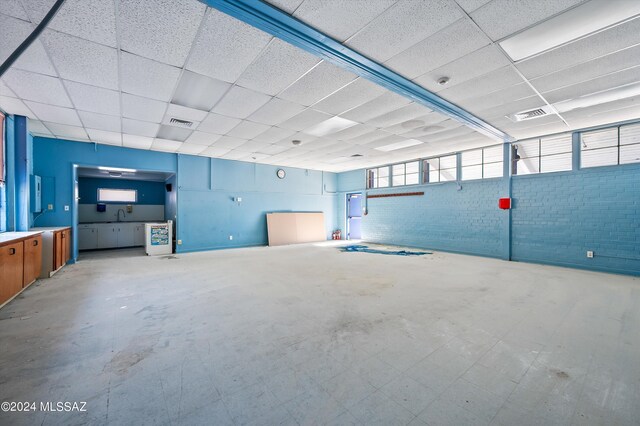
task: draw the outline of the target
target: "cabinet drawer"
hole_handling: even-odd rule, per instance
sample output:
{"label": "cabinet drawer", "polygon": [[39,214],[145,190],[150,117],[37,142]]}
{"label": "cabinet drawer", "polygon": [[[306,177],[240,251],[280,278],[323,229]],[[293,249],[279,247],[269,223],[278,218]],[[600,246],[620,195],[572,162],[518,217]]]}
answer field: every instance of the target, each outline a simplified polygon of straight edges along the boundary
{"label": "cabinet drawer", "polygon": [[0,246],[0,304],[5,302],[21,291],[23,283],[23,272],[24,244],[22,241],[17,243]]}

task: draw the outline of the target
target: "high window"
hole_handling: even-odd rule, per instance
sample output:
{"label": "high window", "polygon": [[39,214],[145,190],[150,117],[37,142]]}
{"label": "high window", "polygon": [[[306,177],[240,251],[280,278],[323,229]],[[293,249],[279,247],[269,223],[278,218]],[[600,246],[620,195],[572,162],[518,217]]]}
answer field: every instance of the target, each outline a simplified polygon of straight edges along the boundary
{"label": "high window", "polygon": [[137,191],[129,189],[116,189],[98,188],[98,202],[120,202],[135,203],[137,200]]}
{"label": "high window", "polygon": [[503,177],[503,147],[499,145],[491,147],[462,152],[461,155],[461,170],[462,180],[468,180]]}
{"label": "high window", "polygon": [[512,174],[519,175],[564,171],[572,169],[572,138],[571,134],[563,134],[549,137],[519,141],[512,144]]}
{"label": "high window", "polygon": [[427,159],[423,161],[423,179],[424,183],[432,183],[454,181],[457,179],[457,155],[451,155]]}
{"label": "high window", "polygon": [[640,162],[640,124],[635,124],[600,130],[581,133],[581,167],[584,168],[624,164]]}

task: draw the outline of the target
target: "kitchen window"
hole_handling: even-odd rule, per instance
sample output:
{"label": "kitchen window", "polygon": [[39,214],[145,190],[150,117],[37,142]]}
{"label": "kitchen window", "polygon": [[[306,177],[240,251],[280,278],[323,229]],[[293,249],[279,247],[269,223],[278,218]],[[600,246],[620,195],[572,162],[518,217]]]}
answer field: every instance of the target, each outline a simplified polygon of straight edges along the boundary
{"label": "kitchen window", "polygon": [[137,202],[137,190],[127,189],[116,189],[98,188],[98,202],[112,202],[133,203]]}

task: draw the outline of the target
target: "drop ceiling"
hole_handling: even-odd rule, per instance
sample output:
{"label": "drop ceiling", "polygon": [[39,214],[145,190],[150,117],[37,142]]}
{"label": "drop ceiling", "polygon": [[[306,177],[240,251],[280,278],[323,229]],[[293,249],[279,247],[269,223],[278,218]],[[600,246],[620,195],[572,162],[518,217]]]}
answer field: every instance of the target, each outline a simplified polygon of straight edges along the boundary
{"label": "drop ceiling", "polygon": [[[494,144],[493,140],[439,114],[194,0],[101,1],[97,0],[68,0],[41,36],[0,80],[0,109],[29,117],[32,134],[97,143],[331,171],[342,171]],[[507,115],[638,83],[640,79],[640,20],[637,16],[587,36],[515,62],[501,48],[500,43],[541,24],[552,25],[554,19],[587,3],[604,1],[556,0],[552,2],[493,0],[435,0],[427,2],[408,0],[273,0],[273,5],[467,110],[514,137],[519,139],[640,117],[637,95],[521,122],[513,122]],[[0,60],[6,58],[40,21],[55,0],[14,0],[0,2]],[[444,75],[450,79],[446,86],[437,83]]]}

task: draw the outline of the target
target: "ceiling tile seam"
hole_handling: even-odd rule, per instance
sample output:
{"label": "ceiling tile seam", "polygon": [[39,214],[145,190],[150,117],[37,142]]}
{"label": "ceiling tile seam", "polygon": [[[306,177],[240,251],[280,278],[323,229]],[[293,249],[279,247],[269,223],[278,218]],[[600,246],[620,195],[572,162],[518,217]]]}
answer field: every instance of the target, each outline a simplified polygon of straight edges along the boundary
{"label": "ceiling tile seam", "polygon": [[[64,91],[72,106],[71,110],[72,109],[77,117],[81,124],[81,127],[86,135],[88,140],[90,139],[83,122],[78,113],[77,114],[77,109],[64,82],[60,76],[60,72],[54,62],[47,46],[40,40],[41,44],[43,47],[46,56],[55,72],[56,72],[57,77],[56,77],[62,86]],[[25,7],[26,14],[29,18],[31,23],[32,31],[35,27],[34,21],[26,8]],[[24,0],[20,0],[24,8]],[[45,128],[50,131],[50,130],[45,124]],[[59,137],[52,132],[51,132],[57,138]],[[40,118],[39,121],[44,122]],[[62,107],[68,109],[70,108]]]}
{"label": "ceiling tile seam", "polygon": [[413,100],[466,125],[484,135],[496,139],[504,140],[513,138],[494,126],[469,112],[406,78],[375,61],[340,43],[312,27],[266,3],[243,0],[200,0],[207,4],[234,17],[272,34],[332,63],[345,70],[350,71],[401,95]]}
{"label": "ceiling tile seam", "polygon": [[[637,68],[639,72],[638,71],[638,75],[640,75],[640,64],[634,65],[621,69],[620,69],[603,74],[574,83],[562,86],[545,91],[542,93],[550,93],[554,92],[582,84],[586,83],[605,77],[612,76],[616,74],[624,72]],[[610,90],[613,88],[606,89],[594,92],[590,92],[589,94],[594,93],[598,93],[602,91]],[[615,86],[620,87],[633,83],[628,83],[621,86]],[[533,79],[534,81],[537,79]]]}
{"label": "ceiling tile seam", "polygon": [[[396,6],[401,2],[397,0],[392,4],[390,5],[375,16],[368,22],[354,33],[342,42],[346,44],[350,41],[360,33],[370,26],[371,24],[381,16],[386,13],[390,10],[395,7],[399,7],[400,6]],[[294,15],[296,14],[292,14],[292,16]]]}
{"label": "ceiling tile seam", "polygon": [[[491,45],[495,46],[505,57],[509,62],[509,63],[512,68],[545,104],[564,122],[566,126],[570,129],[571,127],[567,121],[562,116],[551,103],[549,103],[543,95],[537,89],[520,71],[516,66],[514,62],[511,58],[502,48],[497,42],[492,42]],[[459,9],[469,21],[473,25],[480,31],[492,40],[486,33],[475,21],[458,3],[454,1]]]}
{"label": "ceiling tile seam", "polygon": [[122,92],[122,59],[121,38],[120,21],[119,16],[118,0],[113,0],[114,6],[115,20],[115,35],[116,39],[117,61],[117,65],[118,69],[117,73],[118,81],[118,94],[120,110],[120,115],[119,119],[120,123],[120,129],[122,145],[124,146],[124,123],[123,119],[124,113],[124,106]]}
{"label": "ceiling tile seam", "polygon": [[[31,23],[33,22],[29,19],[26,20],[12,15],[9,15],[3,12],[0,12],[0,15],[13,19],[19,20],[19,21],[27,23]],[[20,7],[24,7],[23,6],[21,2],[19,3]],[[25,10],[25,15],[29,16],[28,15]]]}
{"label": "ceiling tile seam", "polygon": [[[181,79],[185,71],[185,68],[194,50],[194,46],[199,36],[203,30],[207,17],[210,12],[210,8],[205,7],[204,11],[202,15],[200,23],[192,41],[189,51],[180,69],[180,72],[172,90],[170,100],[166,102],[166,106],[163,115],[163,119],[167,115],[171,101],[174,97],[178,87]],[[154,139],[158,138],[158,134],[162,129],[162,122],[156,133]],[[197,127],[192,130],[189,136],[200,126],[200,123]],[[228,89],[224,94],[228,93]]]}

